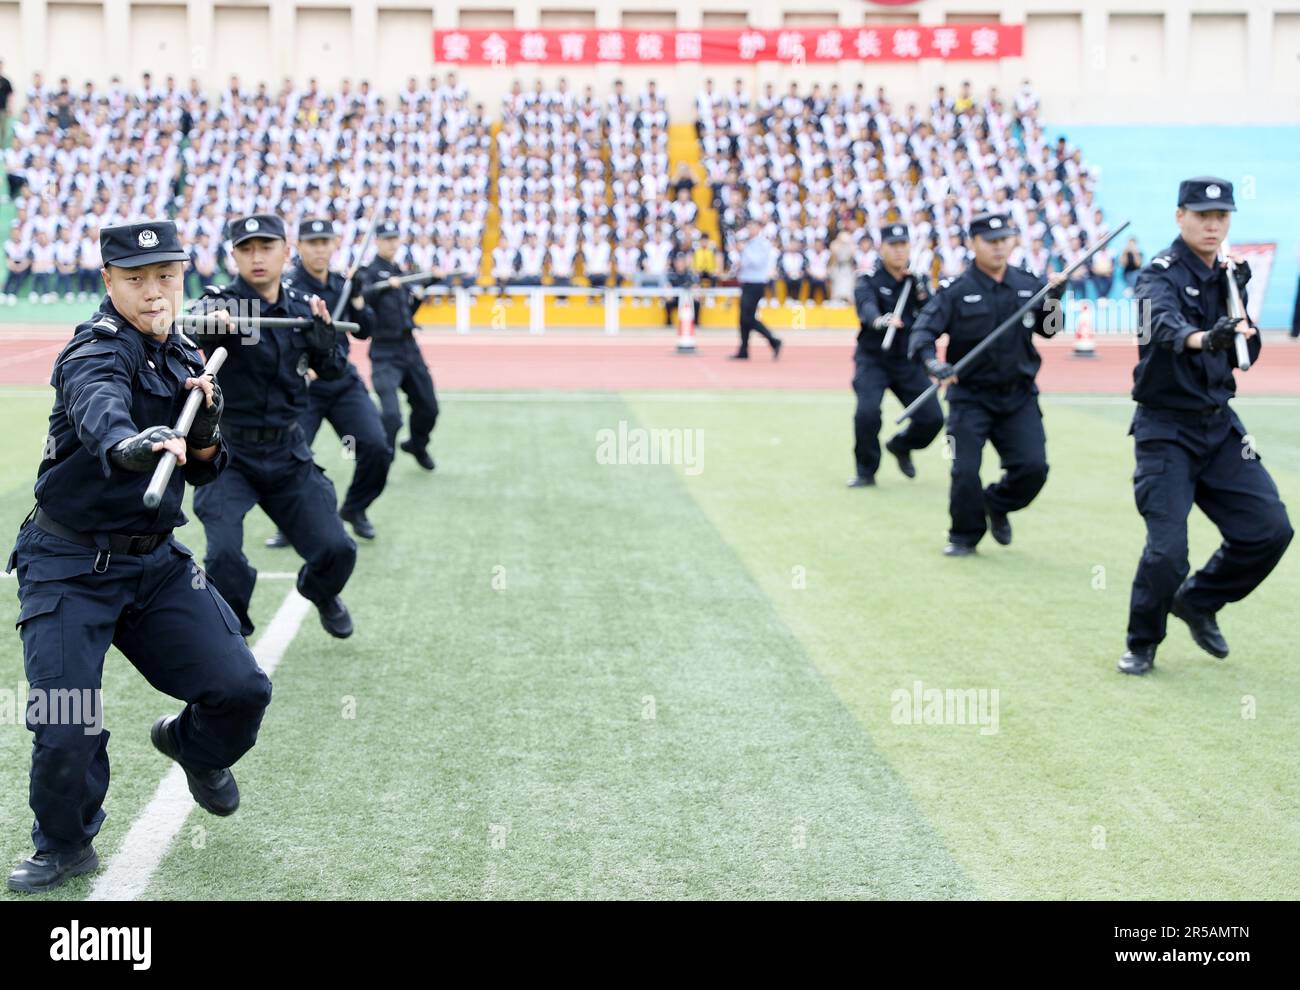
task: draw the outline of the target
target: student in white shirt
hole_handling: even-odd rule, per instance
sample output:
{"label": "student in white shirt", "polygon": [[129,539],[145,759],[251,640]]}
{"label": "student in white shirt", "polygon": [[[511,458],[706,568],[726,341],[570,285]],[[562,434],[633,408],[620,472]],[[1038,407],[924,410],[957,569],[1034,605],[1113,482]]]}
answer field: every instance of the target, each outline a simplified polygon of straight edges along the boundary
{"label": "student in white shirt", "polygon": [[780,258],[780,265],[786,293],[786,304],[797,304],[801,301],[801,297],[804,281],[805,259],[796,242],[792,240],[786,244]]}
{"label": "student in white shirt", "polygon": [[820,302],[827,302],[829,298],[828,280],[831,254],[825,240],[817,240],[807,255],[807,266],[806,277],[808,288],[808,301],[812,302],[820,292]]}
{"label": "student in white shirt", "polygon": [[517,252],[504,240],[497,244],[492,253],[493,263],[493,274],[498,290],[498,295],[503,294],[506,286],[515,280]]}
{"label": "student in white shirt", "polygon": [[[586,239],[581,248],[585,275],[592,289],[604,289],[609,280],[612,250],[606,235]],[[591,296],[588,303],[594,303],[597,299]]]}
{"label": "student in white shirt", "polygon": [[80,298],[90,299],[97,295],[100,290],[100,271],[103,267],[99,244],[98,228],[92,223],[85,226],[79,247],[78,258],[77,287]]}
{"label": "student in white shirt", "polygon": [[79,246],[72,236],[73,232],[70,228],[64,228],[54,243],[54,256],[56,271],[56,296],[61,296],[67,302],[73,301],[76,281]]}
{"label": "student in white shirt", "polygon": [[518,260],[519,272],[516,280],[518,284],[529,286],[539,286],[541,282],[546,256],[546,249],[538,241],[535,235],[529,234],[520,248],[518,254]]}
{"label": "student in white shirt", "polygon": [[0,296],[7,305],[16,305],[18,294],[29,280],[31,264],[30,250],[23,240],[19,226],[16,224],[11,227],[9,239],[4,243],[4,249],[7,275],[3,291]]}
{"label": "student in white shirt", "polygon": [[32,245],[30,251],[32,279],[32,292],[39,301],[47,303],[54,300],[54,283],[56,267],[55,258],[55,249],[46,230],[39,229],[36,234],[36,241]]}

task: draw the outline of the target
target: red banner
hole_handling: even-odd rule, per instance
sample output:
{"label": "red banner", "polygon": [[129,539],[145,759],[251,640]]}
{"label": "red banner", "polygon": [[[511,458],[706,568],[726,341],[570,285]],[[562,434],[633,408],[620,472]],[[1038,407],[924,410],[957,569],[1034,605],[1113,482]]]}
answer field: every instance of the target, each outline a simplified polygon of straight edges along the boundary
{"label": "red banner", "polygon": [[793,63],[853,61],[895,62],[934,58],[960,60],[1018,57],[1022,54],[1022,24],[977,24],[758,29],[654,30],[618,29],[476,29],[433,32],[434,61],[440,64],[499,65],[522,63],[586,65],[604,63],[637,64],[705,63],[718,64],[776,61]]}

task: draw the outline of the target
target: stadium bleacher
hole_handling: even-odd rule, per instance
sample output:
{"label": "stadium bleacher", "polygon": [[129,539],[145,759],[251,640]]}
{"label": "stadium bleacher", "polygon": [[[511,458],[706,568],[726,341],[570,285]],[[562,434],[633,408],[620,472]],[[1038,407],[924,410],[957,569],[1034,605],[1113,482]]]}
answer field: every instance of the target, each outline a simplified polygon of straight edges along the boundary
{"label": "stadium bleacher", "polygon": [[[1096,174],[1076,147],[1046,138],[1037,97],[1028,84],[1010,98],[940,87],[928,106],[893,106],[884,90],[817,84],[752,92],[738,79],[725,95],[709,79],[697,97],[695,122],[674,125],[653,82],[633,95],[617,80],[607,94],[515,82],[493,121],[452,74],[416,81],[391,98],[343,81],[336,93],[285,82],[274,92],[264,81],[249,88],[235,76],[216,94],[146,76],[136,89],[50,86],[35,78],[16,116],[6,161],[15,214],[6,249],[5,301],[66,299],[95,292],[96,228],[149,215],[173,214],[193,252],[189,289],[231,270],[220,241],[227,217],[257,210],[277,211],[293,226],[307,216],[332,216],[341,230],[344,260],[352,260],[371,214],[397,219],[403,232],[403,264],[454,273],[457,284],[667,287],[678,252],[691,260],[671,283],[716,282],[735,266],[735,229],[750,217],[762,218],[781,249],[775,302],[800,300],[842,306],[851,295],[853,274],[874,264],[875,233],[883,222],[903,221],[914,229],[914,267],[936,280],[959,273],[969,259],[963,230],[971,215],[987,208],[1010,212],[1026,234],[1015,261],[1040,271],[1063,268],[1107,228],[1095,199]],[[1105,254],[1078,281],[1077,295],[1118,294],[1114,258]]]}

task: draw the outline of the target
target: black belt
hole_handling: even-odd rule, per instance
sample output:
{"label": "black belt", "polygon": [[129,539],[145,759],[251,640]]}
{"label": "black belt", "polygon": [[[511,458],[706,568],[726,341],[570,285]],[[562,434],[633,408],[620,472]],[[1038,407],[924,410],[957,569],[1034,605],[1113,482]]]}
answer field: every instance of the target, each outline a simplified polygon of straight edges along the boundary
{"label": "black belt", "polygon": [[157,534],[126,534],[108,533],[88,534],[69,529],[51,518],[38,506],[33,516],[33,523],[43,531],[70,542],[99,551],[104,557],[102,568],[97,555],[96,570],[101,573],[107,568],[107,554],[141,555],[150,553],[171,538],[172,530]]}
{"label": "black belt", "polygon": [[287,438],[292,427],[232,427],[223,427],[223,432],[230,438],[239,442],[261,444],[277,443],[282,442]]}
{"label": "black belt", "polygon": [[1204,419],[1228,413],[1229,409],[1228,405],[1211,405],[1187,409],[1178,409],[1160,408],[1139,404],[1141,409],[1158,415],[1162,415],[1186,421],[1192,421]]}
{"label": "black belt", "polygon": [[972,391],[990,392],[1000,394],[1010,394],[1021,391],[1027,391],[1031,383],[1025,380],[1017,380],[1012,382],[1002,383],[969,383],[959,381],[958,385],[964,385]]}

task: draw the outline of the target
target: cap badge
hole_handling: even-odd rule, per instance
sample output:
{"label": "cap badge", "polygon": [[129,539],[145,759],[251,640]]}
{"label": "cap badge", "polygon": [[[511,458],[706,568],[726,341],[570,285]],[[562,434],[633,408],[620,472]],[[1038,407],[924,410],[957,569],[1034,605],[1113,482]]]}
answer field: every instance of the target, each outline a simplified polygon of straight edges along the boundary
{"label": "cap badge", "polygon": [[990,219],[988,224],[990,228],[996,229],[1002,227],[1002,221],[998,218],[994,218]]}
{"label": "cap badge", "polygon": [[255,231],[259,229],[259,223],[255,218],[250,218],[245,223],[243,228],[247,231]]}
{"label": "cap badge", "polygon": [[1220,197],[1222,190],[1217,184],[1212,184],[1207,186],[1205,192],[1206,196],[1211,199],[1216,199]]}
{"label": "cap badge", "polygon": [[323,230],[323,226],[322,222],[318,221],[312,223],[312,230],[318,232]]}
{"label": "cap badge", "polygon": [[138,243],[140,247],[148,249],[158,246],[158,235],[151,229],[146,229],[141,231],[138,237]]}

